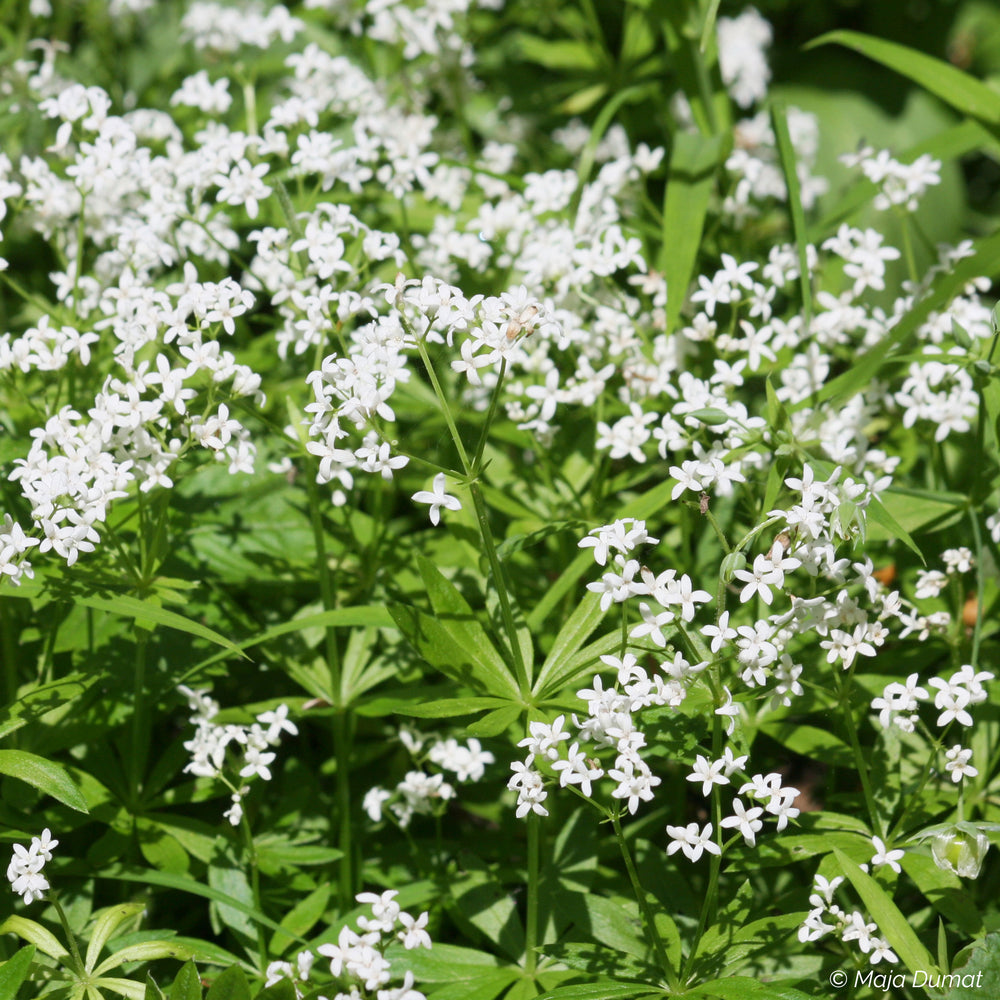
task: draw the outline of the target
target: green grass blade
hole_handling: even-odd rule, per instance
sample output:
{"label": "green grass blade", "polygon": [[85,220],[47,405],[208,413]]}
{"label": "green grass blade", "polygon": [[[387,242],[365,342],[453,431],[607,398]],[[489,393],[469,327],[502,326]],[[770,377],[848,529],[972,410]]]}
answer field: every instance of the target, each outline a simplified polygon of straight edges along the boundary
{"label": "green grass blade", "polygon": [[786,184],[788,205],[797,247],[799,263],[799,278],[803,307],[805,330],[810,328],[812,313],[811,278],[808,266],[806,248],[808,239],[804,212],[801,199],[801,190],[796,165],[796,155],[791,139],[787,119],[787,111],[783,102],[775,102],[771,108],[771,120]]}
{"label": "green grass blade", "polygon": [[661,249],[658,264],[666,279],[668,292],[666,311],[668,332],[675,328],[693,276],[718,165],[725,149],[725,137],[679,132],[674,137],[664,201]]}
{"label": "green grass blade", "polygon": [[851,49],[907,77],[948,104],[957,111],[978,121],[995,136],[1000,136],[1000,95],[985,84],[945,62],[902,45],[856,32],[843,30],[824,34],[807,45],[806,49],[825,44],[838,44]]}

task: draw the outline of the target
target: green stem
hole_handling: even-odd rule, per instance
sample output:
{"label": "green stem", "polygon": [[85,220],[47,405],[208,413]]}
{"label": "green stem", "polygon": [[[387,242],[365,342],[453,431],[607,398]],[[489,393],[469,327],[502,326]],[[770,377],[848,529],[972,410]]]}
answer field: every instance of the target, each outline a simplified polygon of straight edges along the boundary
{"label": "green stem", "polygon": [[[683,977],[685,981],[691,974],[701,940],[709,923],[710,915],[717,912],[718,881],[721,864],[721,856],[713,853],[710,862],[709,879],[702,905],[696,934],[694,939],[695,943],[691,950],[683,972]],[[721,848],[721,829],[716,822],[715,830],[717,841]]]}
{"label": "green stem", "polygon": [[55,909],[67,940],[71,957],[72,964],[79,979],[85,979],[87,975],[86,967],[78,949],[75,936],[70,927],[65,913],[56,892],[52,890],[47,897]]}
{"label": "green stem", "polygon": [[[478,523],[497,592],[519,690],[523,698],[527,698],[530,692],[530,685],[525,664],[521,653],[505,578],[496,550],[496,545],[489,523],[485,502],[478,481],[472,481],[469,485]],[[422,338],[415,338],[418,350],[438,401],[465,474],[470,477],[476,473],[476,465],[470,461],[444,393]],[[477,451],[477,459],[481,457],[485,442],[485,429]],[[412,336],[409,326],[400,313],[400,321],[405,332]]]}
{"label": "green stem", "polygon": [[877,809],[868,771],[869,764],[861,747],[850,701],[851,680],[853,673],[853,668],[847,682],[842,685],[838,677],[836,682],[839,689],[840,701],[857,770],[862,784],[863,792],[873,832],[878,836],[884,838],[884,833]]}
{"label": "green stem", "polygon": [[338,846],[342,854],[339,870],[339,890],[341,907],[345,911],[354,906],[356,867],[352,834],[350,766],[353,741],[352,715],[345,709],[335,710],[333,717],[333,738],[336,763],[336,797],[339,820],[338,829]]}
{"label": "green stem", "polygon": [[[336,764],[336,797],[338,816],[338,846],[342,854],[339,867],[340,904],[343,910],[350,909],[354,899],[355,872],[351,818],[350,765],[352,753],[351,727],[342,689],[341,664],[334,626],[327,625],[325,631],[325,648],[330,696],[333,709],[331,733]],[[334,583],[327,555],[320,505],[320,496],[314,467],[307,472],[307,485],[310,517],[322,603],[325,611],[333,611],[337,605]]]}
{"label": "green stem", "polygon": [[973,628],[972,645],[970,661],[974,670],[978,669],[983,619],[983,610],[985,598],[985,574],[983,568],[984,549],[981,530],[976,511],[970,507],[969,512],[975,551],[977,587],[976,592],[976,620]]}
{"label": "green stem", "polygon": [[502,567],[496,550],[496,546],[489,523],[486,507],[478,482],[472,482],[469,487],[486,553],[497,590],[501,611],[513,661],[518,685],[522,698],[528,699],[530,693],[530,683],[517,636],[514,620]]}
{"label": "green stem", "polygon": [[916,266],[912,241],[912,235],[910,230],[909,213],[901,213],[903,253],[910,280],[915,284],[919,284],[919,277]]}
{"label": "green stem", "polygon": [[727,554],[733,551],[724,532],[710,508],[706,507],[704,510],[704,515],[708,520],[710,524],[723,546]]}
{"label": "green stem", "polygon": [[487,415],[470,470],[478,474],[481,468],[482,460],[489,431],[494,420],[506,372],[506,357],[501,362],[501,366],[497,381],[491,396]]}
{"label": "green stem", "polygon": [[528,817],[527,830],[527,839],[528,861],[525,936],[526,970],[529,975],[533,975],[537,965],[536,949],[539,943],[538,937],[540,848],[541,833],[538,816],[531,812]]}
{"label": "green stem", "polygon": [[145,738],[148,729],[145,690],[146,656],[149,633],[140,628],[136,637],[134,669],[133,707],[129,748],[128,775],[130,802],[133,809],[137,811],[140,798],[141,786],[147,756],[148,742]]}
{"label": "green stem", "polygon": [[17,697],[18,688],[17,659],[16,645],[11,620],[11,613],[8,609],[8,602],[0,596],[0,642],[2,646],[3,664],[4,703],[9,706],[13,705]]}
{"label": "green stem", "polygon": [[614,830],[633,890],[647,929],[648,936],[660,965],[663,970],[672,992],[680,992],[680,980],[670,961],[666,948],[655,922],[655,918],[640,882],[636,868],[622,830],[617,812],[612,812],[611,817]]}
{"label": "green stem", "polygon": [[[422,338],[414,337],[419,354],[429,377],[451,437],[466,475],[471,474],[473,466],[469,459],[441,385]],[[413,337],[412,330],[400,312],[399,319],[404,332],[409,336]]]}
{"label": "green stem", "polygon": [[[245,810],[243,810],[240,823],[250,875],[250,881],[254,907],[259,913],[263,913],[260,887],[259,866],[255,844]],[[268,953],[264,925],[255,919],[257,935],[259,970],[262,974],[267,966]]]}

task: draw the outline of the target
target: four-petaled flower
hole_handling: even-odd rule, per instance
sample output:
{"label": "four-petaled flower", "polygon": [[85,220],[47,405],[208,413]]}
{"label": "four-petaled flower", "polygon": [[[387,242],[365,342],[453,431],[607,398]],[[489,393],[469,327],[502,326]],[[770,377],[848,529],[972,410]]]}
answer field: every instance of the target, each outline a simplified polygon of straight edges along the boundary
{"label": "four-petaled flower", "polygon": [[440,520],[440,513],[441,507],[451,510],[460,510],[462,505],[456,497],[450,495],[445,492],[446,477],[444,473],[439,473],[434,478],[431,491],[419,491],[413,495],[412,499],[417,502],[430,504],[429,518],[432,524],[436,526]]}

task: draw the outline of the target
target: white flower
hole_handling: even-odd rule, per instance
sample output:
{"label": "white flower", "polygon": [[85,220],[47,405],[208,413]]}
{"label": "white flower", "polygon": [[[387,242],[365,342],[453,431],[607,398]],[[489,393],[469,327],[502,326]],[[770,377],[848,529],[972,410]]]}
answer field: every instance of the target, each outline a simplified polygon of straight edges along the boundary
{"label": "white flower", "polygon": [[406,949],[411,950],[418,947],[431,948],[432,944],[430,937],[425,929],[428,923],[429,916],[428,912],[423,912],[417,919],[405,911],[399,913],[398,919],[403,928],[397,935]]}
{"label": "white flower", "polygon": [[871,863],[875,866],[888,865],[892,870],[898,874],[902,869],[898,862],[905,854],[904,850],[899,849],[887,851],[886,846],[880,838],[876,836],[872,838],[872,843],[876,850],[876,854],[871,859]]}
{"label": "white flower", "polygon": [[722,854],[719,845],[712,840],[713,828],[711,824],[706,824],[699,834],[697,823],[692,823],[685,827],[667,826],[666,830],[672,839],[667,848],[667,853],[672,854],[680,849],[692,861],[697,861],[704,851],[718,855]]}
{"label": "white flower", "polygon": [[412,496],[413,500],[419,503],[431,504],[429,514],[431,523],[436,526],[440,520],[440,511],[441,507],[451,510],[460,510],[462,505],[456,497],[450,495],[445,492],[446,477],[444,473],[439,473],[434,478],[431,491],[419,491]]}
{"label": "white flower", "polygon": [[49,884],[42,872],[45,863],[51,859],[51,851],[60,843],[52,838],[47,827],[40,837],[34,837],[28,849],[18,844],[13,845],[13,854],[7,872],[7,876],[15,892],[21,894],[24,902],[28,904],[41,897],[43,892],[49,888]]}
{"label": "white flower", "polygon": [[369,817],[372,822],[379,822],[382,817],[382,805],[391,797],[391,793],[377,786],[370,789],[365,795],[363,800],[362,807]]}
{"label": "white flower", "polygon": [[711,762],[704,756],[699,754],[696,759],[692,773],[687,776],[687,780],[693,782],[702,782],[702,796],[708,796],[714,784],[729,784],[729,779],[724,772],[726,765],[726,759],[721,759]]}
{"label": "white flower", "polygon": [[952,780],[956,783],[960,782],[963,777],[974,777],[978,775],[978,769],[969,763],[973,753],[972,749],[963,748],[959,745],[955,745],[946,752],[947,762],[944,768],[951,773]]}
{"label": "white flower", "polygon": [[755,846],[755,835],[763,827],[763,822],[759,818],[763,813],[763,807],[755,806],[747,809],[739,798],[736,798],[733,803],[734,814],[720,821],[720,827],[737,827],[749,846]]}

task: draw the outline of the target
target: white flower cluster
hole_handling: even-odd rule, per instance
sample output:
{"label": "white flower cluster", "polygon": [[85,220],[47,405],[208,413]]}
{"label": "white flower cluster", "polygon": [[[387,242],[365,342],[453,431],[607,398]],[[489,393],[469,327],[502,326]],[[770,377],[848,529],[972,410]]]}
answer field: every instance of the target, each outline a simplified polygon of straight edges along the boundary
{"label": "white flower cluster", "polygon": [[470,66],[476,56],[464,35],[464,22],[471,7],[499,9],[505,0],[436,0],[432,3],[414,2],[410,0],[305,0],[305,9],[322,9],[338,17],[341,24],[353,33],[401,48],[404,59],[411,62],[421,55],[432,56],[435,62],[456,63],[461,67]]}
{"label": "white flower cluster", "polygon": [[[330,959],[330,973],[348,988],[333,995],[329,1000],[357,1000],[370,996],[379,1000],[425,1000],[424,994],[415,988],[413,972],[407,971],[400,986],[388,987],[393,975],[391,965],[385,954],[389,944],[398,940],[407,951],[420,947],[431,949],[432,941],[426,930],[429,914],[425,912],[416,917],[402,910],[395,899],[399,891],[388,890],[380,894],[367,892],[358,894],[355,899],[360,903],[371,906],[371,916],[358,916],[357,923],[360,933],[345,925],[339,932],[336,943],[320,944],[316,950],[319,955]],[[285,980],[291,982],[297,998],[302,998],[316,957],[312,951],[304,950],[296,956],[295,966],[286,961],[271,961],[266,970],[266,988]]]}
{"label": "white flower cluster", "polygon": [[[727,576],[739,585],[739,604],[772,607],[777,596],[788,594],[790,609],[777,611],[750,624],[730,625],[730,611],[719,607],[716,622],[700,628],[721,668],[732,655],[736,678],[750,691],[766,690],[773,705],[789,705],[802,691],[803,651],[810,641],[826,651],[826,662],[848,670],[857,657],[874,657],[889,635],[887,621],[903,619],[901,595],[887,592],[876,577],[870,559],[858,564],[838,555],[838,547],[860,533],[873,490],[836,469],[821,481],[807,463],[800,478],[789,477],[784,484],[796,495],[790,507],[768,511],[768,524],[781,531],[766,553],[756,555],[750,567],[739,552],[728,557]],[[577,692],[588,705],[588,717],[572,719],[580,734],[563,755],[561,744],[571,741],[562,715],[552,723],[531,722],[527,739],[528,759],[514,763],[508,787],[518,792],[517,815],[547,814],[544,766],[564,786],[574,784],[589,798],[594,782],[606,775],[617,784],[612,796],[624,800],[633,814],[641,801],[650,801],[659,781],[640,754],[647,740],[636,721],[648,706],[678,707],[709,662],[692,663],[677,649],[650,675],[632,652],[600,659],[618,672],[615,688],[605,690],[599,674],[590,689]],[[712,599],[706,591],[695,590],[690,578],[669,570],[657,575],[631,554],[639,544],[656,544],[643,521],[626,518],[593,530],[579,544],[593,549],[597,564],[616,566],[588,589],[601,595],[602,609],[638,597],[653,597],[653,602],[638,602],[639,622],[630,629],[629,640],[648,655],[668,647],[676,631],[693,623],[699,607]],[[736,829],[752,847],[765,812],[777,818],[779,830],[796,814],[797,789],[782,787],[779,774],[754,775],[737,790],[760,803],[748,805],[738,796],[721,827]],[[747,761],[729,749],[715,762],[699,754],[689,780],[701,783],[706,796],[715,784],[725,784]],[[719,847],[710,824],[701,829],[694,825],[670,828],[673,848],[693,858]],[[831,586],[834,596],[796,597],[786,576],[798,570]],[[725,682],[715,692],[715,713],[725,720],[726,733],[732,736],[741,710]],[[613,768],[601,765],[598,754],[613,746],[617,755]]]}
{"label": "white flower cluster", "polygon": [[29,904],[35,900],[42,898],[42,893],[51,887],[43,873],[44,864],[52,859],[52,851],[60,842],[51,838],[50,830],[46,828],[40,837],[33,837],[28,849],[19,844],[13,845],[13,853],[7,872],[8,879],[11,883],[14,892],[21,894],[24,902]]}
{"label": "white flower cluster", "polygon": [[812,908],[798,931],[798,937],[801,942],[815,941],[829,933],[837,933],[843,942],[855,941],[861,952],[867,956],[870,964],[875,965],[885,962],[892,964],[898,963],[898,957],[891,949],[887,941],[878,936],[878,928],[876,924],[867,920],[862,913],[856,910],[847,912],[833,902],[833,894],[845,878],[841,875],[828,880],[817,873],[809,900]]}
{"label": "white flower cluster", "polygon": [[[954,721],[963,726],[972,726],[973,721],[968,709],[972,706],[983,702],[988,698],[984,683],[995,678],[987,671],[977,671],[967,663],[946,680],[943,676],[932,677],[927,683],[935,689],[934,706],[940,711],[935,724],[942,728]],[[879,713],[879,723],[885,730],[894,726],[904,732],[913,732],[918,718],[916,712],[920,702],[930,700],[927,689],[921,686],[918,674],[913,673],[903,682],[892,682],[885,687],[882,696],[872,700],[871,709]],[[960,776],[954,776],[957,782]]]}
{"label": "white flower cluster", "polygon": [[742,108],[747,108],[766,96],[771,74],[766,58],[765,51],[772,41],[772,28],[754,7],[748,7],[736,18],[720,17],[717,23],[718,53],[721,76],[735,102]]}
{"label": "white flower cluster", "polygon": [[928,188],[940,183],[941,162],[926,154],[921,155],[911,163],[905,164],[894,159],[888,150],[875,151],[872,147],[864,146],[856,152],[842,155],[839,160],[847,166],[860,169],[867,178],[879,187],[879,192],[874,201],[875,209],[885,211],[894,206],[901,206],[907,213],[916,211],[919,201]]}
{"label": "white flower cluster", "polygon": [[375,785],[364,795],[363,808],[373,823],[381,821],[386,804],[401,827],[406,828],[414,816],[432,814],[456,795],[456,788],[446,780],[444,773],[429,773],[422,768],[424,761],[432,763],[443,770],[454,774],[456,783],[477,782],[483,778],[486,766],[494,762],[494,754],[483,749],[478,739],[471,738],[463,745],[453,738],[439,739],[416,733],[404,728],[399,731],[399,739],[419,766],[406,774],[393,791]]}
{"label": "white flower cluster", "polygon": [[211,721],[219,713],[219,705],[204,691],[195,691],[181,684],[178,689],[187,700],[193,713],[189,720],[197,727],[194,737],[184,743],[192,758],[183,770],[199,777],[222,778],[232,789],[231,806],[223,815],[234,826],[239,824],[243,815],[242,801],[250,787],[242,784],[238,787],[229,782],[224,773],[228,748],[233,745],[240,747],[242,757],[238,773],[239,778],[248,779],[257,776],[266,781],[271,779],[270,767],[277,755],[271,748],[279,744],[282,733],[298,734],[297,726],[288,719],[288,707],[282,704],[257,716],[256,721],[249,726],[234,724],[219,725]]}
{"label": "white flower cluster", "polygon": [[199,49],[206,49],[218,53],[233,53],[243,46],[249,46],[265,50],[274,45],[276,41],[291,42],[305,26],[302,21],[290,15],[288,9],[282,4],[268,5],[267,10],[262,3],[246,3],[236,6],[199,0],[195,0],[186,10],[181,27],[184,41],[190,41]]}
{"label": "white flower cluster", "polygon": [[[788,200],[787,185],[778,154],[776,138],[767,112],[740,120],[734,125],[735,147],[724,165],[736,182],[723,201],[723,210],[735,223],[757,216],[768,202]],[[827,179],[812,174],[819,147],[819,120],[815,115],[790,106],[787,112],[788,130],[796,155],[796,166],[803,207],[809,211],[829,188]],[[794,269],[797,277],[797,260]]]}

